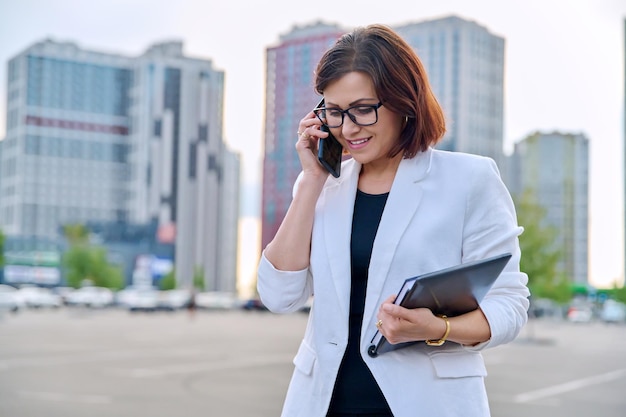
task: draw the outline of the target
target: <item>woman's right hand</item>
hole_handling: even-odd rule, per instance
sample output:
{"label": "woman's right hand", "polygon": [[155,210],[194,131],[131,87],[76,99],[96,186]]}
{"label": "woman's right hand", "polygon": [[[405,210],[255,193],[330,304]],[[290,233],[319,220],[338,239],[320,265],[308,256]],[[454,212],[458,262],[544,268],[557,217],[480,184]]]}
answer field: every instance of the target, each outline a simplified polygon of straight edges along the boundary
{"label": "woman's right hand", "polygon": [[274,238],[266,247],[264,252],[267,259],[276,269],[284,271],[298,271],[306,268],[310,263],[311,238],[317,200],[324,186],[329,174],[318,161],[317,156],[318,142],[320,138],[325,138],[329,134],[320,130],[322,123],[311,110],[300,122],[298,126],[298,139],[296,147],[303,171],[286,214]]}
{"label": "woman's right hand", "polygon": [[328,173],[321,165],[318,161],[317,157],[318,143],[320,138],[326,138],[329,134],[320,130],[322,123],[311,110],[299,123],[298,128],[298,140],[296,143],[296,149],[298,153],[304,175],[310,174],[314,176],[322,176],[326,178]]}

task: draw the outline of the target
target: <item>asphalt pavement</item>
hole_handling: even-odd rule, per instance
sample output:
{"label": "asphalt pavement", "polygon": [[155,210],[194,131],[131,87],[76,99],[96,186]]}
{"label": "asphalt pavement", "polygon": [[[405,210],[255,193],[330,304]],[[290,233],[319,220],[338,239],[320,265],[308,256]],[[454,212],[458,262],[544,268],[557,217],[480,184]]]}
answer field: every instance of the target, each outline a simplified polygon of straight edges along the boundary
{"label": "asphalt pavement", "polygon": [[[192,316],[187,311],[146,313],[132,313],[117,309],[97,310],[63,308],[56,310],[23,311],[17,314],[5,314],[0,317],[0,417],[193,417],[197,416],[260,417],[278,417],[293,367],[291,363],[305,328],[307,314],[276,315],[258,311],[198,311]],[[493,416],[514,417],[581,417],[585,416],[626,417],[626,325],[609,325],[597,322],[577,324],[551,319],[531,321],[514,343],[486,351],[484,355],[489,374],[486,380]]]}

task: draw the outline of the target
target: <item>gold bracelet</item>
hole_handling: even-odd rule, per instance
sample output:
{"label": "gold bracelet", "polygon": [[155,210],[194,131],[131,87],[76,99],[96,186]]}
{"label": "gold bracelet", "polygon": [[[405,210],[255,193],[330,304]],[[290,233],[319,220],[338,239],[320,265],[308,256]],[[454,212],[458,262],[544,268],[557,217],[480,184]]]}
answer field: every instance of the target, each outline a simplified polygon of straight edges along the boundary
{"label": "gold bracelet", "polygon": [[450,324],[448,319],[446,315],[438,315],[438,317],[442,318],[445,322],[446,325],[446,329],[444,334],[441,339],[435,340],[425,340],[425,343],[430,346],[440,346],[444,344],[450,332]]}

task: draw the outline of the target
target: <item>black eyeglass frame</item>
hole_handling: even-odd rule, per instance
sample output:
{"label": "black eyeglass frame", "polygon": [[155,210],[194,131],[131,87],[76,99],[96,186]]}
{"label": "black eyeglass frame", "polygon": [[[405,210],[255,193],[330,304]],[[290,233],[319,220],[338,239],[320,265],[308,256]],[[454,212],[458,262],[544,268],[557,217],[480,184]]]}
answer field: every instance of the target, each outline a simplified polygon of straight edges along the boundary
{"label": "black eyeglass frame", "polygon": [[[342,126],[344,122],[344,116],[347,114],[351,121],[355,124],[359,126],[370,126],[376,124],[378,120],[378,109],[382,106],[384,102],[380,101],[376,104],[358,104],[350,107],[344,110],[337,107],[322,107],[314,109],[313,111],[318,119],[325,125],[330,128],[337,128]],[[364,107],[368,107],[373,109],[376,117],[374,122],[370,123],[364,124],[357,122],[356,117],[349,111],[355,108],[362,108]],[[328,110],[332,110],[337,111],[341,113],[341,123],[338,125],[334,125],[332,126],[326,123],[320,115],[321,112],[324,112]]]}

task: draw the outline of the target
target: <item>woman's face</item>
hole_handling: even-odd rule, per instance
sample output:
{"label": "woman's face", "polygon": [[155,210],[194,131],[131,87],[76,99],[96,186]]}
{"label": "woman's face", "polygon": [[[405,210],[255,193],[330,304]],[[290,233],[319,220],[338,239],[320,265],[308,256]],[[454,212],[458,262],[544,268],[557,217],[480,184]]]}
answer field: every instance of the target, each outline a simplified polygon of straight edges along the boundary
{"label": "woman's face", "polygon": [[[343,125],[336,128],[330,128],[333,134],[358,163],[365,164],[383,162],[383,159],[388,159],[389,150],[398,142],[402,127],[402,117],[386,108],[384,104],[378,108],[378,120],[375,124],[368,126],[361,126],[354,123],[347,114],[344,114]],[[369,76],[360,72],[350,72],[327,86],[324,91],[325,108],[337,108],[343,110],[356,105],[377,105],[380,101],[376,94],[373,82]]]}

